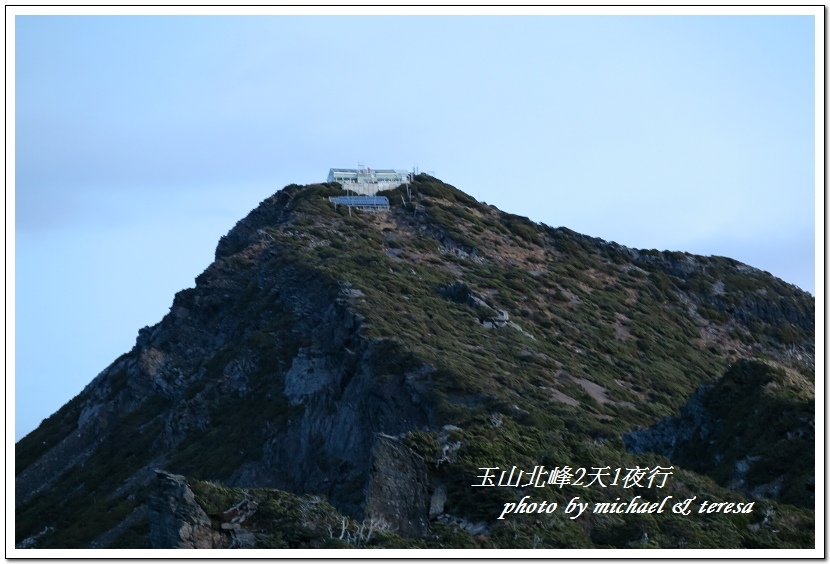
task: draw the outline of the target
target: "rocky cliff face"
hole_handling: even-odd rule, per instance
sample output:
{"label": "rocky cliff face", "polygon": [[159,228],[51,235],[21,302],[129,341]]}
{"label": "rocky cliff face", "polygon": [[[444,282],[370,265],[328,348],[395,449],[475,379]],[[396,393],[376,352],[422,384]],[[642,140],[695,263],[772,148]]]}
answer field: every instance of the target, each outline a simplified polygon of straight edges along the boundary
{"label": "rocky cliff face", "polygon": [[[134,347],[97,376],[84,391],[16,445],[16,542],[38,547],[133,546],[354,546],[366,542],[426,546],[615,546],[633,541],[600,520],[587,519],[580,528],[567,519],[543,530],[522,515],[507,525],[494,519],[519,490],[471,488],[482,467],[644,465],[644,458],[625,451],[621,436],[674,414],[701,385],[714,383],[735,360],[760,354],[805,382],[813,381],[814,303],[812,297],[764,273],[724,258],[634,250],[501,212],[423,174],[411,185],[412,200],[401,189],[389,194],[392,210],[377,214],[335,210],[326,197],[342,193],[337,185],[289,186],[265,201],[218,242],[215,261],[197,278],[195,287],[179,292],[162,322],[140,330]],[[800,533],[811,514],[790,515],[784,507],[779,524],[686,523],[687,543],[713,542],[717,546],[804,546],[811,538]],[[303,538],[267,530],[266,517],[280,523],[315,513]],[[672,517],[644,525],[661,546],[675,546]],[[223,514],[235,507],[257,522],[258,529],[223,527]],[[221,484],[236,493],[219,495],[209,487],[191,499],[185,484]],[[722,497],[733,493],[678,477],[678,495],[695,486]],[[571,492],[539,489],[551,502]],[[248,505],[236,507],[254,488],[264,489]],[[610,488],[597,496],[621,495]]]}
{"label": "rocky cliff face", "polygon": [[[150,544],[155,548],[229,548],[236,538],[230,540],[231,530],[246,538],[250,532],[244,531],[238,525],[235,529],[231,526],[224,528],[229,533],[223,534],[221,524],[217,531],[213,528],[211,520],[198,503],[184,477],[158,471],[158,490],[149,498],[148,507],[150,518]],[[241,508],[233,508],[237,512]],[[239,519],[236,524],[245,519]]]}

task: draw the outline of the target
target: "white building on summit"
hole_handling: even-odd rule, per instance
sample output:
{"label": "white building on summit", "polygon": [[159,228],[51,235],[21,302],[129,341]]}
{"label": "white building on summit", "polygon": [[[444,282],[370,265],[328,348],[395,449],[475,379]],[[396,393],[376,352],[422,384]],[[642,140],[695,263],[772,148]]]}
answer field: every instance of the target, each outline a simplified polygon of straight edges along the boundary
{"label": "white building on summit", "polygon": [[368,195],[373,195],[382,190],[389,190],[411,181],[411,172],[404,170],[380,169],[372,169],[359,164],[357,169],[333,168],[329,170],[327,181],[340,183],[344,190],[349,190],[359,194]]}

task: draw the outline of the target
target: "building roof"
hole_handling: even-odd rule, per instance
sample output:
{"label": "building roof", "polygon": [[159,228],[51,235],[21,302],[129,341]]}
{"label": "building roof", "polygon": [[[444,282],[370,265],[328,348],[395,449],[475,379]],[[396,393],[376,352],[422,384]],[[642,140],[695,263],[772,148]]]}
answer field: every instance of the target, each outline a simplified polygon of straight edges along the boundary
{"label": "building roof", "polygon": [[354,169],[332,168],[329,172],[336,173],[349,173],[356,174],[360,172],[369,172],[385,174],[399,174],[408,172],[406,171],[401,171],[390,169]]}

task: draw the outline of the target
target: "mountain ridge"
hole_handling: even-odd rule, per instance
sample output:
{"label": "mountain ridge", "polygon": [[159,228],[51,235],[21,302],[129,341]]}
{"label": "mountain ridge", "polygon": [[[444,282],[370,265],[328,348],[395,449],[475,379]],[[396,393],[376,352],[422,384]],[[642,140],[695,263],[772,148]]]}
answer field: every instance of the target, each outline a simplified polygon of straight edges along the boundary
{"label": "mountain ridge", "polygon": [[[270,487],[302,495],[323,495],[338,511],[355,519],[382,515],[396,530],[425,535],[484,529],[504,547],[511,545],[502,524],[460,527],[456,524],[492,523],[511,492],[479,493],[470,486],[481,467],[563,463],[635,465],[623,444],[622,434],[674,415],[701,384],[715,382],[735,361],[757,355],[814,381],[814,299],[764,272],[726,258],[632,249],[501,212],[430,176],[418,175],[409,188],[387,192],[393,209],[379,214],[335,210],[326,197],[343,193],[338,184],[290,185],[267,199],[218,241],[214,263],[196,278],[196,287],[177,292],[168,315],[155,326],[141,329],[134,348],[111,364],[77,396],[16,445],[17,543],[51,527],[36,546],[86,546],[144,506],[152,494],[157,469],[241,488]],[[735,525],[720,540],[727,546],[804,546],[811,537],[801,530],[811,515],[793,507],[782,510],[798,526],[777,537],[770,523]],[[596,518],[579,533],[567,522],[540,537],[539,546],[625,546],[635,540],[623,525]],[[405,471],[380,452],[378,433],[393,437],[423,461],[424,490],[393,492],[380,477]],[[111,506],[102,523],[79,525],[70,516],[99,514],[87,504],[91,497]],[[668,518],[637,526],[671,547],[666,531],[677,523]],[[686,491],[691,483],[724,496],[716,484],[693,474],[676,487]],[[151,542],[144,521],[130,532],[137,544]],[[414,506],[423,515],[425,527],[408,528]],[[538,533],[523,521],[520,546]],[[692,528],[696,539],[717,525],[708,522]],[[671,464],[664,458],[644,455],[650,463]],[[547,489],[551,501],[564,494]]]}

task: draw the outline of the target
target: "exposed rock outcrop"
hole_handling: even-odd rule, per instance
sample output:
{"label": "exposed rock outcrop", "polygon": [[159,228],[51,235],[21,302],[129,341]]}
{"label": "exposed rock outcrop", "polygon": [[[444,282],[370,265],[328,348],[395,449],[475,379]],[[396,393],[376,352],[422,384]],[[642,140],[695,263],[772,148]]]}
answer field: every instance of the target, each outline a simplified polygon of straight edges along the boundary
{"label": "exposed rock outcrop", "polygon": [[219,548],[226,544],[221,533],[212,528],[211,520],[196,502],[193,494],[184,477],[157,470],[158,484],[156,492],[149,500],[150,540],[152,548]]}
{"label": "exposed rock outcrop", "polygon": [[704,408],[704,401],[711,392],[712,385],[704,385],[697,390],[680,409],[678,415],[663,418],[649,428],[636,430],[623,434],[623,439],[627,449],[633,453],[653,452],[661,454],[672,460],[678,460],[682,458],[686,450],[692,441],[706,441],[719,426],[712,413]]}
{"label": "exposed rock outcrop", "polygon": [[430,497],[428,493],[428,477],[423,459],[395,438],[378,433],[374,447],[370,478],[366,496],[366,515],[372,518],[380,518],[389,524],[391,528],[411,537],[422,537],[427,535]]}

